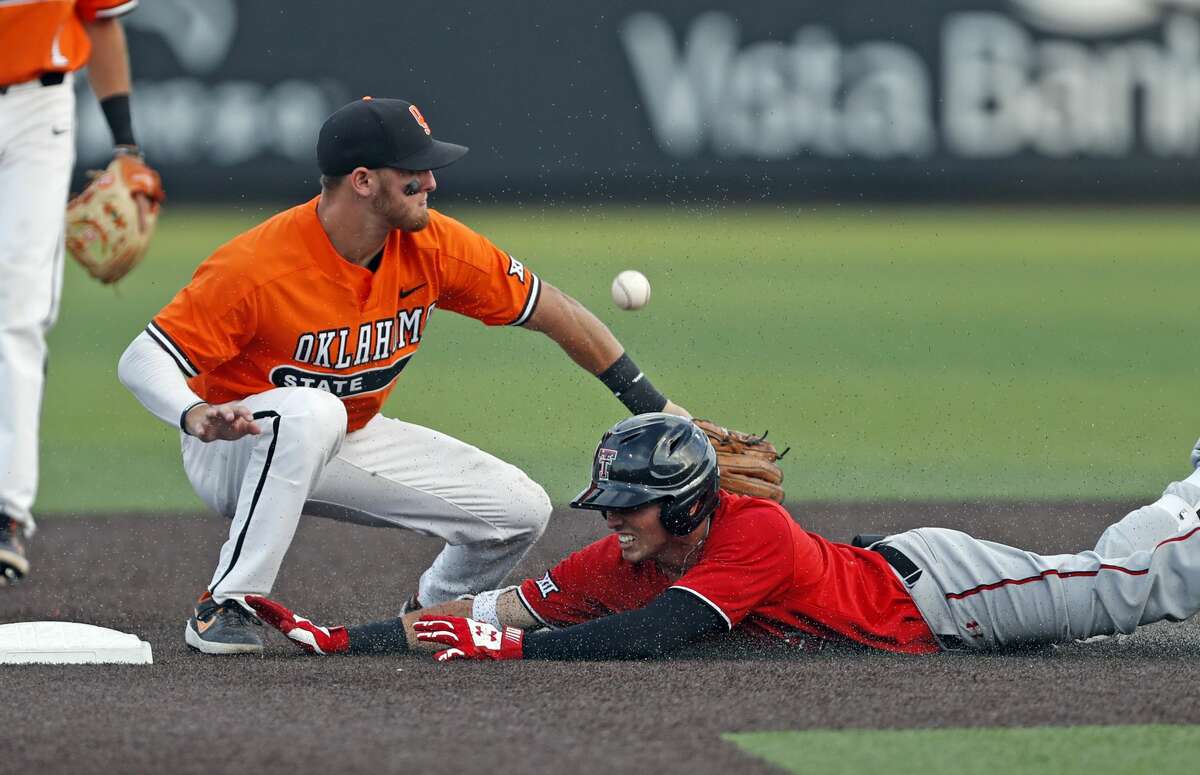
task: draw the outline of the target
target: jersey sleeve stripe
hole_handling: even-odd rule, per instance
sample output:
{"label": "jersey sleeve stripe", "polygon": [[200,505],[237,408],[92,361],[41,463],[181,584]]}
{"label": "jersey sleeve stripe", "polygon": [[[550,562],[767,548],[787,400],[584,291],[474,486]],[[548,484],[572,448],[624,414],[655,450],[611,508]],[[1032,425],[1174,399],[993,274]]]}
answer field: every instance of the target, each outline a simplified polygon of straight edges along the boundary
{"label": "jersey sleeve stripe", "polygon": [[134,10],[138,5],[138,0],[129,0],[129,1],[113,7],[97,10],[94,16],[99,19],[115,18],[126,14]]}
{"label": "jersey sleeve stripe", "polygon": [[537,275],[531,273],[532,280],[530,292],[525,305],[520,315],[508,325],[517,326],[524,325],[532,315],[536,308],[538,300],[540,297],[541,285],[540,280]]}
{"label": "jersey sleeve stripe", "polygon": [[533,608],[525,597],[520,586],[519,585],[516,589],[518,598],[531,615],[541,623],[544,627],[554,628],[554,626],[548,622]]}
{"label": "jersey sleeve stripe", "polygon": [[167,352],[176,362],[181,371],[188,377],[194,377],[199,375],[199,371],[187,356],[159,326],[152,321],[145,330],[155,342]]}
{"label": "jersey sleeve stripe", "polygon": [[727,629],[732,630],[732,622],[722,609],[703,595],[696,591],[681,585],[672,585],[670,589],[678,589],[692,594],[711,607],[718,613],[727,626]]}

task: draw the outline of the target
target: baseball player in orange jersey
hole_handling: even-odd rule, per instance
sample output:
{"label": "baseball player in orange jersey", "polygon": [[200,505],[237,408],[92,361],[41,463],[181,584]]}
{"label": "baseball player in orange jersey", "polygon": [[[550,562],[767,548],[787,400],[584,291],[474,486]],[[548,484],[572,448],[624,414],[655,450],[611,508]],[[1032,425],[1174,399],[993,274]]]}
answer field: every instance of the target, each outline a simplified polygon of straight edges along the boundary
{"label": "baseball player in orange jersey", "polygon": [[[130,116],[130,75],[124,31],[117,17],[135,9],[138,0],[0,0],[0,155],[0,585],[23,576],[30,570],[23,541],[36,529],[32,513],[38,478],[38,426],[47,355],[45,336],[57,317],[63,267],[64,212],[75,155],[75,100],[72,86],[73,72],[88,64],[88,79],[112,130],[117,154],[137,154]],[[151,205],[149,198],[138,199],[143,220]]]}
{"label": "baseball player in orange jersey", "polygon": [[153,414],[182,428],[183,465],[196,491],[209,506],[233,520],[214,574],[185,628],[186,643],[207,654],[261,652],[261,637],[241,599],[270,591],[302,512],[369,525],[401,527],[440,537],[448,544],[421,578],[407,610],[495,587],[542,533],[552,508],[544,490],[511,464],[437,431],[379,415],[380,408],[423,342],[435,308],[465,314],[489,325],[520,325],[547,334],[580,366],[598,376],[634,413],[660,410],[687,415],[652,386],[606,327],[591,313],[476,232],[427,206],[436,183],[433,171],[461,159],[467,148],[435,140],[421,111],[403,100],[363,98],[336,111],[320,130],[317,156],[322,175],[322,194],[235,238],[200,265],[193,278],[132,343],[118,365],[121,380]]}

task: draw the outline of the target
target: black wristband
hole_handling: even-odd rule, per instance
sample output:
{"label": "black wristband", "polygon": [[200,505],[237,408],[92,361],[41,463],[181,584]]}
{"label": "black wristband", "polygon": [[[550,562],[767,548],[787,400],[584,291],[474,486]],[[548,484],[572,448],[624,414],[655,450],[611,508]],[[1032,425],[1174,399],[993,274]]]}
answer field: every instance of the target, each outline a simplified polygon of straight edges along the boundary
{"label": "black wristband", "polygon": [[114,145],[123,146],[137,146],[133,133],[130,103],[130,96],[126,94],[118,94],[106,98],[100,101],[100,105],[113,137]]}
{"label": "black wristband", "polygon": [[667,398],[658,391],[627,354],[623,353],[615,362],[597,376],[629,410],[633,414],[661,411],[667,404]]}
{"label": "black wristband", "polygon": [[404,625],[401,617],[367,624],[347,627],[349,645],[348,652],[352,654],[361,654],[406,653],[409,649]]}

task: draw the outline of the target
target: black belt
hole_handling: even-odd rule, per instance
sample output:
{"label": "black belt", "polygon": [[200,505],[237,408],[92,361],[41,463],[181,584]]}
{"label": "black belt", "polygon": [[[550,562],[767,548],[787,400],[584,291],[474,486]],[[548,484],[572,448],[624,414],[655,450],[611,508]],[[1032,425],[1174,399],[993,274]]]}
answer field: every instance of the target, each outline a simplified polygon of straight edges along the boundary
{"label": "black belt", "polygon": [[[65,79],[65,73],[59,72],[47,72],[42,74],[36,79],[41,86],[50,86],[61,85]],[[14,86],[19,84],[9,84],[0,86],[0,95],[4,95]]]}
{"label": "black belt", "polygon": [[877,543],[872,546],[871,550],[881,554],[884,558],[900,576],[906,587],[911,588],[919,579],[924,572],[904,554],[899,550],[885,543]]}
{"label": "black belt", "polygon": [[[903,582],[907,588],[911,588],[919,579],[924,572],[904,554],[893,546],[880,542],[873,545],[870,549],[882,555],[891,566],[901,577]],[[952,634],[934,634],[943,649],[949,651],[968,650],[967,645],[959,636]]]}

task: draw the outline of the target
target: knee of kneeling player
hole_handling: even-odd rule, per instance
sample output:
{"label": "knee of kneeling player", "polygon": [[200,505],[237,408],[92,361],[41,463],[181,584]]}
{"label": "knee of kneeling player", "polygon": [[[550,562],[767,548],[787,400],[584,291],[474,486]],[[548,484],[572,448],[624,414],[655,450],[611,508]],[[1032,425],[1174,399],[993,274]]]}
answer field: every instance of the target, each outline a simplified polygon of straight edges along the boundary
{"label": "knee of kneeling player", "polygon": [[532,542],[538,539],[544,532],[548,524],[552,508],[549,497],[543,488],[528,477],[522,474],[518,480],[511,482],[505,493],[509,505],[508,512],[507,527],[514,537],[522,537]]}
{"label": "knee of kneeling player", "polygon": [[295,420],[303,429],[303,433],[312,442],[321,443],[325,446],[334,447],[339,445],[347,430],[347,413],[342,401],[328,392],[312,388],[296,388],[279,407],[280,414],[287,420]]}

